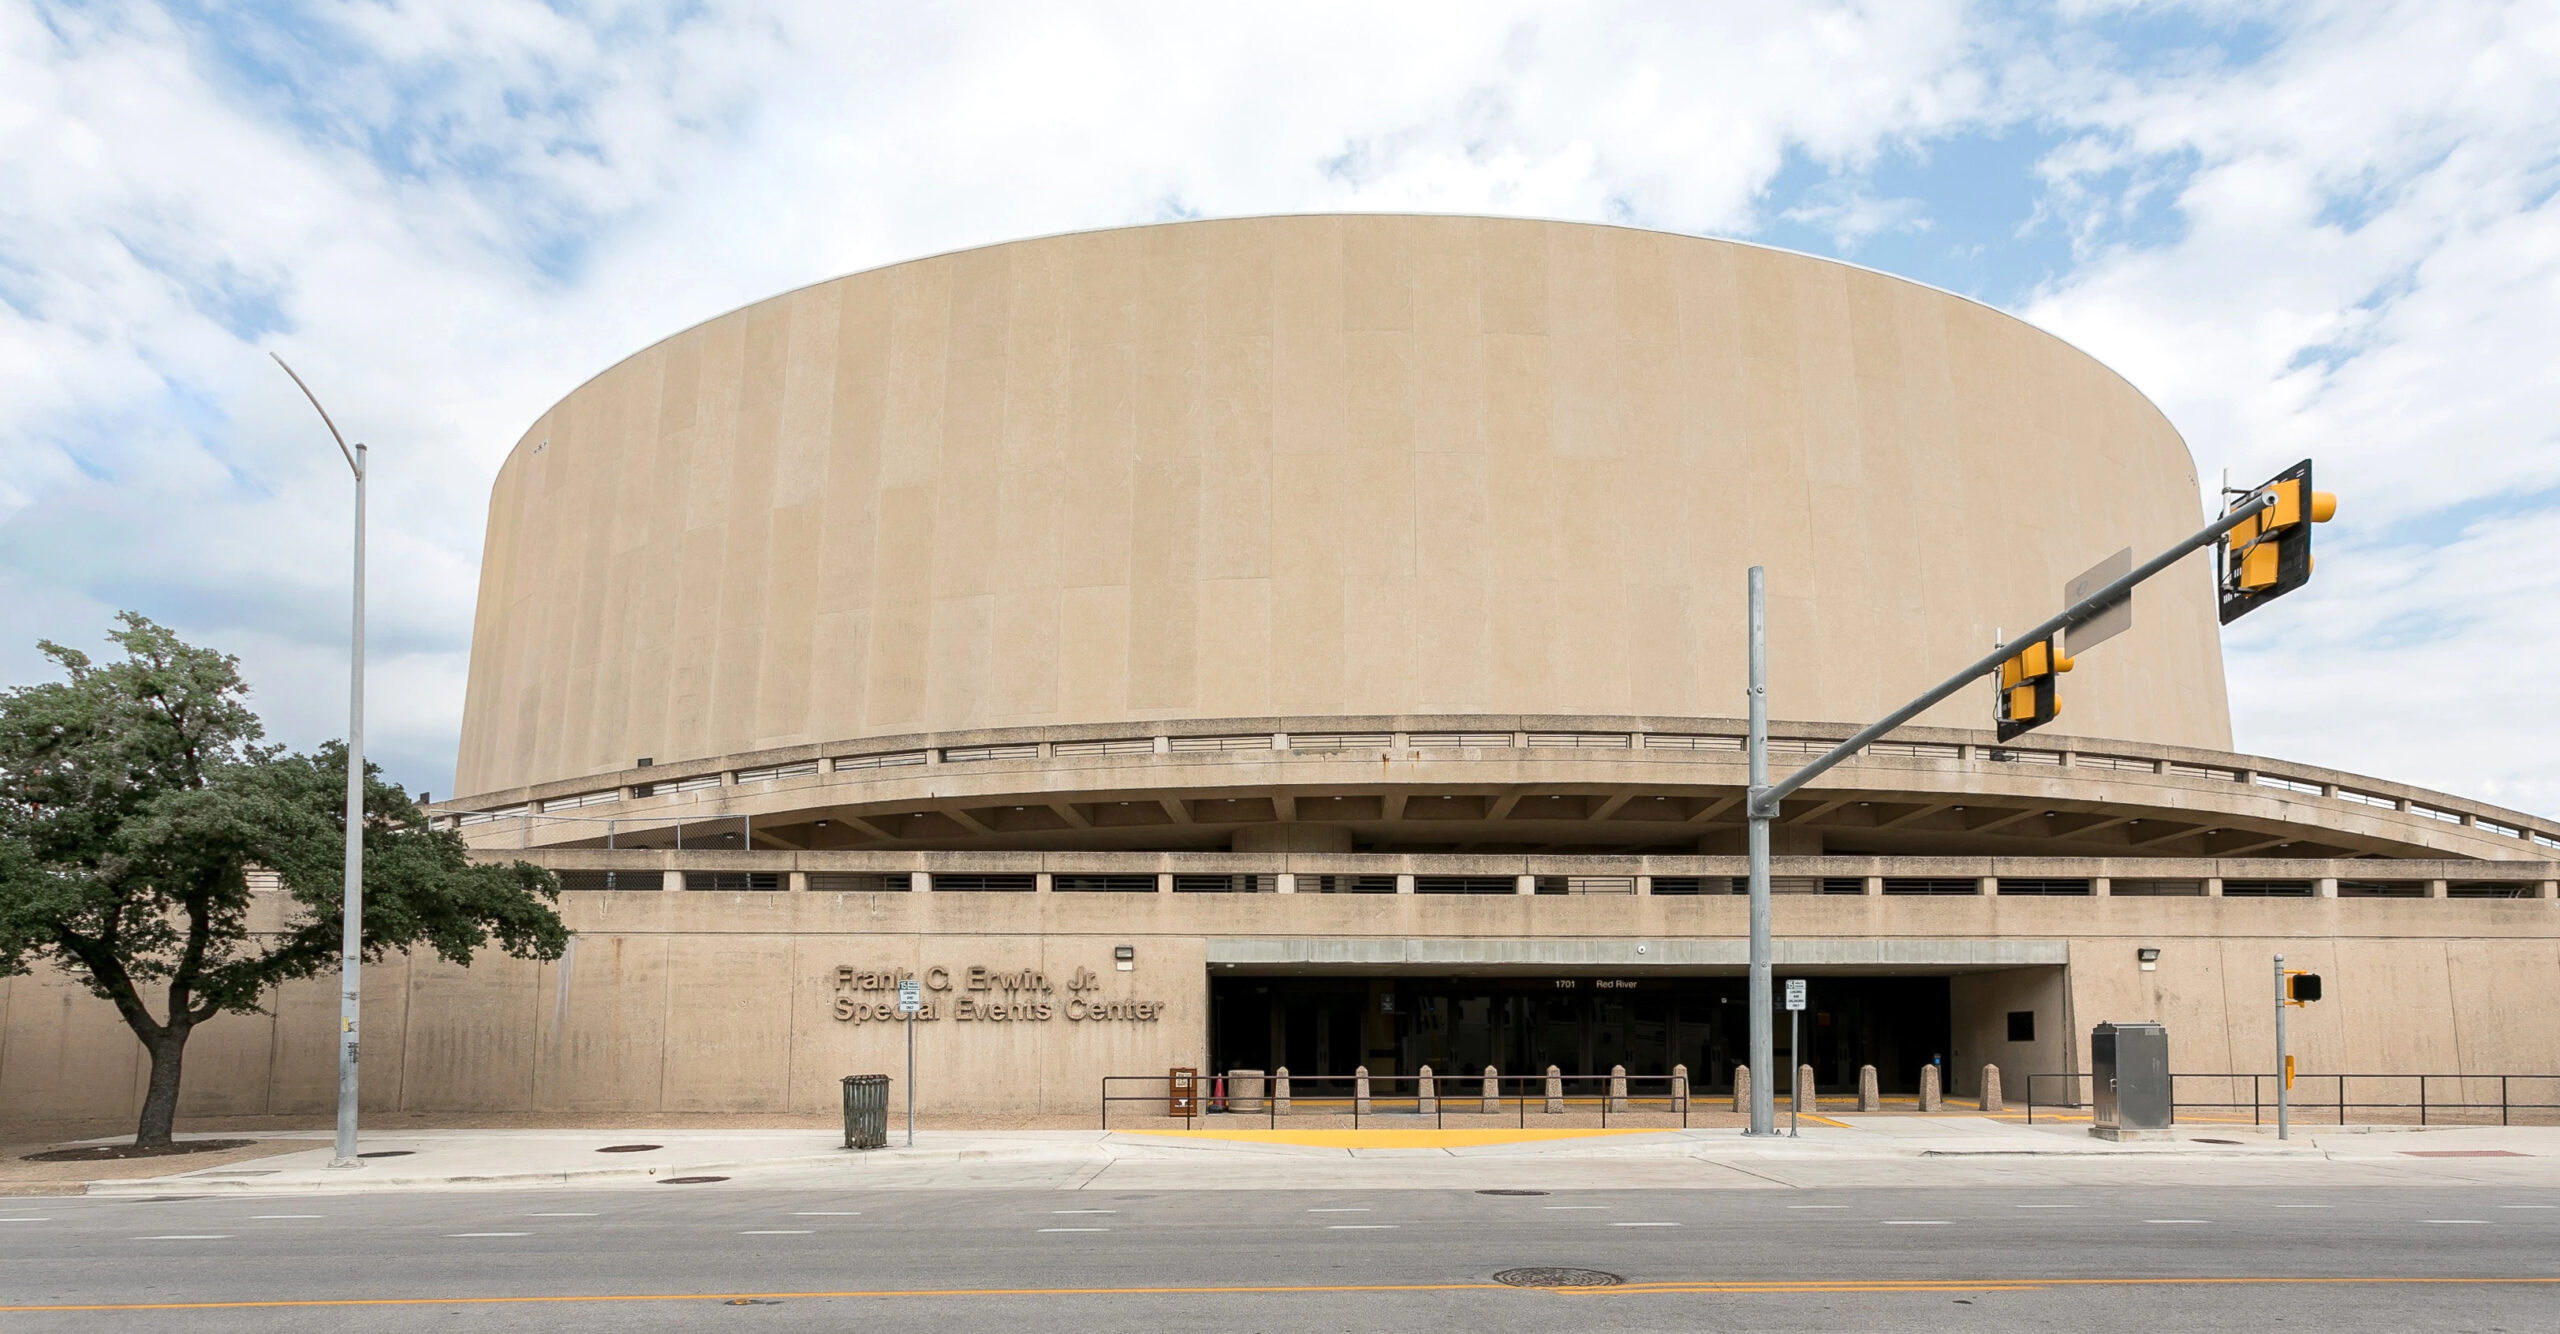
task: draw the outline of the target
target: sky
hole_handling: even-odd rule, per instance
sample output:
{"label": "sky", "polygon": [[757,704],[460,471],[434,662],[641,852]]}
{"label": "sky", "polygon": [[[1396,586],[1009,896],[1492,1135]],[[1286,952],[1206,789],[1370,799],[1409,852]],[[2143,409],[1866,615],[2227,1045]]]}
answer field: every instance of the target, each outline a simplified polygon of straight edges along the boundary
{"label": "sky", "polygon": [[368,751],[412,790],[450,788],[488,486],[507,447],[553,400],[663,334],[783,289],[905,258],[1030,235],[1178,218],[1340,210],[1480,213],[1614,222],[1802,249],[1907,276],[1993,304],[2078,344],[2150,394],[2186,438],[2205,476],[2254,482],[2307,455],[2342,502],[2310,586],[2225,636],[2238,746],[2551,814],[2560,803],[2560,4],[2148,3],[1329,4],[521,3],[0,2],[0,685],[47,679],[39,637],[95,649],[122,608],[239,655],[274,738],[302,748],[344,733],[349,483],[345,464],[269,353],[289,359],[372,456]]}

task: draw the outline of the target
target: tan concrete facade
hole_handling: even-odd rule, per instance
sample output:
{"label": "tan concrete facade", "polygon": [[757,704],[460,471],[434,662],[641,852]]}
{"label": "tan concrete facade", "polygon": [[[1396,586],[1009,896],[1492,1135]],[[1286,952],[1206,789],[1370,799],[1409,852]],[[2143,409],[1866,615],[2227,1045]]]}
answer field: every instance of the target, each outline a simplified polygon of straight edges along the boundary
{"label": "tan concrete facade", "polygon": [[[2121,546],[2152,549],[2192,529],[2202,509],[2192,463],[2175,431],[2134,387],[2061,341],[1984,306],[1882,274],[1748,245],[1577,223],[1378,216],[1193,222],[1025,241],[916,261],[814,285],[706,322],[606,370],[533,424],[501,470],[493,494],[457,784],[466,797],[554,779],[836,739],[987,727],[1290,714],[1573,713],[1708,715],[1730,712],[1742,671],[1742,569],[1768,566],[1775,711],[1781,718],[1855,722],[1903,699],[1902,665],[1959,661],[2047,613],[2066,580]],[[2229,731],[2210,587],[2195,570],[2143,590],[2140,624],[2072,676],[2066,724],[2081,734],[2227,749]],[[1974,722],[1968,700],[1929,719]]]}

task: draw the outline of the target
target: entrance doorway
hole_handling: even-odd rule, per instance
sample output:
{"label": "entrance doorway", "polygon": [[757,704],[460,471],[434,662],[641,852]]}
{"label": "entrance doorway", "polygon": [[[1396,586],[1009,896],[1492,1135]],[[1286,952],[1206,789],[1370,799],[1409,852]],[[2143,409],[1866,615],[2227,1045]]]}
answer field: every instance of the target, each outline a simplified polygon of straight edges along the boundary
{"label": "entrance doorway", "polygon": [[[1682,1063],[1698,1091],[1730,1089],[1734,1066],[1745,1060],[1748,1046],[1747,984],[1742,977],[1569,978],[1221,976],[1211,979],[1211,1069],[1289,1067],[1294,1078],[1342,1078],[1362,1064],[1374,1075],[1408,1075],[1426,1063],[1440,1074],[1475,1073],[1490,1063],[1507,1074],[1536,1074],[1552,1064],[1568,1075],[1603,1074],[1622,1064],[1630,1075],[1663,1076]],[[1950,1057],[1950,982],[1947,977],[1813,976],[1803,1026],[1803,1053],[1791,1052],[1786,1011],[1775,1014],[1776,1057],[1783,1066],[1812,1063],[1820,1087],[1854,1087],[1859,1065],[1874,1064],[1884,1092],[1916,1092],[1923,1064]]]}

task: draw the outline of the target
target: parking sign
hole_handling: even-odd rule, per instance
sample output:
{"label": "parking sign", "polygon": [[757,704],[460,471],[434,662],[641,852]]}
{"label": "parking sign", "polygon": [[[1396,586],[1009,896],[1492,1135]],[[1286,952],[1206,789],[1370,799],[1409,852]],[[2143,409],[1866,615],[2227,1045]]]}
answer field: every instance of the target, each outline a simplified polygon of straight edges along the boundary
{"label": "parking sign", "polygon": [[899,982],[897,1010],[902,1014],[914,1014],[921,1011],[920,985],[915,979],[908,979]]}
{"label": "parking sign", "polygon": [[1785,1008],[1790,1011],[1803,1011],[1806,1007],[1806,981],[1802,979],[1788,979],[1785,985]]}

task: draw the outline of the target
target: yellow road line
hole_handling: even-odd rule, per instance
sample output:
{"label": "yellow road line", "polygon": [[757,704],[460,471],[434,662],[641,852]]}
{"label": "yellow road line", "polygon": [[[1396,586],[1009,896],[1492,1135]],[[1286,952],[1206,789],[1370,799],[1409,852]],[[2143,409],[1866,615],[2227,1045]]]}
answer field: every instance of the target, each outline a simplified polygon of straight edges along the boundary
{"label": "yellow road line", "polygon": [[1764,1295],[1962,1291],[2026,1291],[2062,1287],[2155,1286],[2227,1286],[2560,1285],[2560,1276],[2484,1277],[2225,1277],[1989,1278],[1974,1280],[1710,1280],[1639,1283],[1606,1288],[1524,1289],[1488,1282],[1391,1285],[1274,1285],[876,1290],[238,1300],[234,1301],[0,1306],[0,1313],[84,1312],[599,1303],[722,1302],[752,1300],[895,1299],[1018,1297],[1379,1294],[1474,1291],[1543,1292],[1574,1296],[1711,1294]]}
{"label": "yellow road line", "polygon": [[1612,1127],[1607,1129],[1395,1129],[1391,1128],[1333,1129],[1141,1130],[1116,1131],[1112,1134],[1333,1148],[1443,1148],[1503,1145],[1590,1137],[1664,1133],[1661,1129]]}

